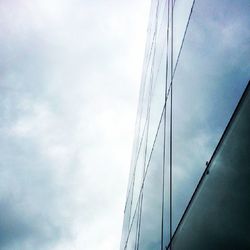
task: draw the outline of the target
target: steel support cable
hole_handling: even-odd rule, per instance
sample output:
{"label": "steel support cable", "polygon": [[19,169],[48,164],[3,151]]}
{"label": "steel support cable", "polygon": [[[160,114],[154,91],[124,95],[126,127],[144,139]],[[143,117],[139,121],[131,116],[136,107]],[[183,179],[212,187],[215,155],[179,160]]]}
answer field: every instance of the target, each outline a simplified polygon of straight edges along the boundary
{"label": "steel support cable", "polygon": [[[173,151],[172,153],[173,141],[172,142],[173,133],[173,86],[171,83],[171,87],[170,106],[170,147],[170,177],[169,175],[170,183],[170,224],[170,240],[172,237],[172,208],[173,210],[172,203],[172,194],[173,196],[172,189],[172,180],[173,182],[172,173],[173,172],[172,169],[173,169],[172,162]],[[171,80],[173,80],[173,1],[175,0],[171,0]],[[171,250],[171,244],[170,246],[170,250]],[[172,81],[171,82],[172,84]]]}
{"label": "steel support cable", "polygon": [[[165,107],[164,114],[164,132],[163,153],[163,157],[162,176],[162,206],[161,231],[161,250],[163,250],[164,240],[164,212],[165,208],[164,204],[165,192],[165,165],[166,141],[166,109]],[[168,59],[169,41],[169,0],[168,1],[167,22],[167,38],[166,43],[167,41],[166,60],[166,70],[165,95],[165,102],[166,104],[167,92],[168,74]]]}

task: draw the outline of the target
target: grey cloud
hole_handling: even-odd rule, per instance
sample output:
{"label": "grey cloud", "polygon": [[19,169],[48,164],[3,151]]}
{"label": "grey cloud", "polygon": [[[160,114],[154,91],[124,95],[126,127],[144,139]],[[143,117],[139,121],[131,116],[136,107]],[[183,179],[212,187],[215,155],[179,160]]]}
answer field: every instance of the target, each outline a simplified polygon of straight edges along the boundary
{"label": "grey cloud", "polygon": [[0,3],[1,24],[0,25],[1,49],[0,74],[0,159],[0,214],[1,218],[0,223],[0,248],[5,250],[14,249],[89,249],[117,249],[119,244],[126,180],[130,156],[129,152],[133,131],[133,124],[142,59],[137,53],[142,57],[147,18],[145,0],[131,3],[111,1],[107,2],[79,1],[24,1],[4,1]]}
{"label": "grey cloud", "polygon": [[31,215],[26,211],[30,209],[28,208],[24,209],[19,207],[18,204],[13,204],[13,200],[9,198],[1,198],[0,207],[1,211],[0,218],[1,216],[0,235],[0,243],[1,249],[11,249],[22,246],[26,249],[33,249],[34,245],[36,245],[38,249],[44,249],[48,245],[60,239],[62,236],[61,228],[57,225],[53,225],[47,220],[43,218],[35,217]]}

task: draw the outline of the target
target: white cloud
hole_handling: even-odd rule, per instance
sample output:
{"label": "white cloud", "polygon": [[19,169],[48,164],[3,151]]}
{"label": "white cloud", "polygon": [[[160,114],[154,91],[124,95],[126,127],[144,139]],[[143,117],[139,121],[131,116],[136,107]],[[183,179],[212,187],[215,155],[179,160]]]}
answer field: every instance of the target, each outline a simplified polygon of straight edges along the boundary
{"label": "white cloud", "polygon": [[[149,5],[149,1],[101,1],[24,1],[4,1],[0,5],[1,18],[0,31],[6,35],[1,37],[3,76],[0,82],[0,88],[5,85],[5,91],[1,91],[2,102],[0,103],[2,120],[0,135],[2,164],[0,170],[3,185],[9,187],[1,190],[0,203],[2,205],[5,197],[9,197],[4,207],[14,207],[7,216],[7,222],[23,213],[20,225],[27,225],[25,233],[15,239],[0,242],[6,248],[18,246],[27,249],[34,249],[34,245],[41,249],[118,249],[120,239],[127,181],[137,101],[143,57]],[[15,232],[10,232],[14,235],[19,232],[18,226]]]}

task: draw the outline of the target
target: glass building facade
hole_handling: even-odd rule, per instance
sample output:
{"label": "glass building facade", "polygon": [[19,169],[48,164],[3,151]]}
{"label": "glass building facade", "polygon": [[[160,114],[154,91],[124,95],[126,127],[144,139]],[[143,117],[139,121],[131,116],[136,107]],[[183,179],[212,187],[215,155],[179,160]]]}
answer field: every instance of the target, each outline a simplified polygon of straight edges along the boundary
{"label": "glass building facade", "polygon": [[125,250],[199,249],[250,249],[250,229],[249,224],[250,198],[250,166],[249,162],[250,152],[250,105],[249,101],[250,57],[250,0],[152,0],[150,14],[136,125],[129,180],[125,206],[123,228],[120,249]]}

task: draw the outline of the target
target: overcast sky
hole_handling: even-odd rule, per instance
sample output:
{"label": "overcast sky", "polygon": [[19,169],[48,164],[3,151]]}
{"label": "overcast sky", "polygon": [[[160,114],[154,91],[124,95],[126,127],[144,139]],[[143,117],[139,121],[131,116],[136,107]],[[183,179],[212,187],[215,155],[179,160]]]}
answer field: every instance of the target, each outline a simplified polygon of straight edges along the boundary
{"label": "overcast sky", "polygon": [[65,249],[110,250],[119,248],[131,151],[145,43],[150,1],[140,0],[127,1],[107,0],[103,1],[91,0],[8,0],[0,2],[0,167],[0,249]]}
{"label": "overcast sky", "polygon": [[[132,145],[148,20],[150,0],[31,0],[1,0],[0,5],[0,218],[0,250],[51,250],[82,250],[115,250],[119,248]],[[241,6],[247,6],[248,0],[234,0],[230,10],[227,1],[208,1],[198,1],[192,18],[174,80],[175,87],[174,98],[178,105],[174,105],[174,148],[176,213],[176,218],[181,215],[197,181],[193,179],[194,174],[198,178],[211,154],[249,78],[249,9]],[[191,152],[199,156],[199,169],[193,162],[194,156],[190,157]],[[178,1],[175,8],[182,7],[182,1]],[[200,150],[192,150],[198,146]]]}

